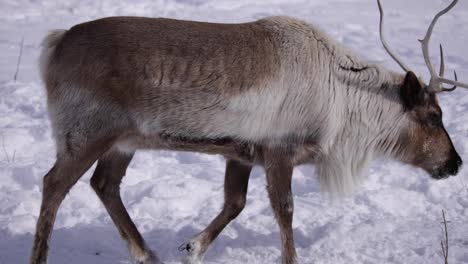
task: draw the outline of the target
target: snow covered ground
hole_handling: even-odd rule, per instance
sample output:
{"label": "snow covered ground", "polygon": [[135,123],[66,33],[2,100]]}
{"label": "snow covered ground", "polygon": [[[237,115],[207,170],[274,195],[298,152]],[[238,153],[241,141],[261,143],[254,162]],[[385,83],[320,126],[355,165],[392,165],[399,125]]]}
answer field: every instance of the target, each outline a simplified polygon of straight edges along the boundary
{"label": "snow covered ground", "polygon": [[[370,60],[379,62],[395,70],[400,69],[385,53],[378,39],[378,12],[375,0],[255,0],[136,0],[132,1],[90,0],[1,0],[0,5],[0,264],[26,263],[40,206],[42,178],[54,162],[55,153],[46,111],[43,87],[38,77],[37,60],[40,41],[47,31],[54,28],[67,28],[74,24],[100,17],[115,15],[159,16],[206,21],[243,22],[271,15],[288,15],[302,18],[319,26],[335,38]],[[332,202],[320,193],[313,167],[301,167],[295,170],[293,185],[295,202],[294,229],[300,263],[443,263],[439,247],[442,236],[441,209],[445,210],[449,224],[450,264],[468,263],[468,169],[463,169],[458,176],[442,181],[434,181],[420,170],[394,162],[375,162],[361,188],[342,201]],[[222,157],[198,154],[156,151],[141,151],[134,157],[121,188],[123,198],[130,213],[151,248],[155,249],[166,263],[179,263],[182,256],[177,247],[208,224],[221,208],[224,162]],[[129,263],[127,251],[108,215],[89,186],[90,171],[74,187],[60,208],[49,252],[50,263]],[[279,232],[268,203],[263,170],[255,168],[249,187],[247,207],[237,219],[227,227],[210,249],[206,257],[206,263],[278,263],[280,254]],[[388,40],[416,72],[428,77],[417,38],[422,38],[433,15],[448,4],[448,0],[382,0],[387,13]],[[454,10],[440,21],[435,30],[432,45],[434,56],[438,42],[444,43],[448,69],[458,69],[460,79],[468,82],[468,1],[461,1]],[[452,93],[439,96],[446,126],[463,160],[468,161],[468,90],[460,89]],[[24,49],[17,83],[13,80],[21,38],[24,37]]]}

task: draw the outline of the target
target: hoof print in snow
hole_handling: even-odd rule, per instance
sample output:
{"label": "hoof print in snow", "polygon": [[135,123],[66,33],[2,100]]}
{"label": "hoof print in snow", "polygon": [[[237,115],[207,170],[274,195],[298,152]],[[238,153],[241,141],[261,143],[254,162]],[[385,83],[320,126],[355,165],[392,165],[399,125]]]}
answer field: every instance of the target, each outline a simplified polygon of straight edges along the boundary
{"label": "hoof print in snow", "polygon": [[192,242],[187,242],[189,243],[184,243],[178,247],[178,249],[181,253],[182,252],[186,251],[190,253],[194,251],[194,243]]}

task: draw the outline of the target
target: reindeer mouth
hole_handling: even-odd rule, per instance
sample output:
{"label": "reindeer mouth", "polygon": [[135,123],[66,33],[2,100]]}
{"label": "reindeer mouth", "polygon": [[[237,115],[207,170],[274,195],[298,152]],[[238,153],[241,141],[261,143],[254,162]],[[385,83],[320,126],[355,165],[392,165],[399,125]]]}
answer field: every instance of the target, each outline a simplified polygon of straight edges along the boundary
{"label": "reindeer mouth", "polygon": [[455,174],[448,173],[447,171],[441,170],[436,170],[431,173],[431,176],[433,179],[440,180],[448,178],[450,176],[455,176],[456,172]]}
{"label": "reindeer mouth", "polygon": [[457,154],[457,158],[449,160],[444,167],[435,170],[430,173],[432,177],[433,178],[438,180],[447,178],[450,176],[455,176],[459,171],[462,165],[462,162],[459,156]]}

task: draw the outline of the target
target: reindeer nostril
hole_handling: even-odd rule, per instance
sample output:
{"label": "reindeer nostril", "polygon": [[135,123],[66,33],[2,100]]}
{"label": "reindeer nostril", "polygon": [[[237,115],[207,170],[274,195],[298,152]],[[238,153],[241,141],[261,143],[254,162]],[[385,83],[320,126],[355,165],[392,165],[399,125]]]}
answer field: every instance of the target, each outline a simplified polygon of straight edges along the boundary
{"label": "reindeer nostril", "polygon": [[451,175],[455,176],[459,171],[462,164],[463,163],[459,155],[457,154],[455,158],[448,164],[450,164],[447,172]]}

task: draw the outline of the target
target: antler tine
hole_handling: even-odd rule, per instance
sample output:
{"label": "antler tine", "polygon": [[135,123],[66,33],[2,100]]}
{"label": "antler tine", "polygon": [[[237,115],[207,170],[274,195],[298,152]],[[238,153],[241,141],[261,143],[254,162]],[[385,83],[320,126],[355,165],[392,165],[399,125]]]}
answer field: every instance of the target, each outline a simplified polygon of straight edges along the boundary
{"label": "antler tine", "polygon": [[[442,87],[442,91],[449,91],[449,92],[454,90],[458,87],[455,85],[453,87],[449,88]],[[455,70],[454,73],[455,81],[458,81],[457,75]]]}
{"label": "antler tine", "polygon": [[408,72],[412,70],[404,63],[402,61],[398,56],[388,45],[386,41],[385,37],[383,33],[383,25],[384,13],[380,0],[377,0],[378,5],[380,14],[380,26],[379,24],[380,38],[382,43],[385,49],[388,53],[400,66],[405,72]]}
{"label": "antler tine", "polygon": [[444,66],[443,63],[443,53],[442,48],[440,48],[441,52],[441,77],[439,77],[435,71],[434,67],[430,60],[429,49],[429,42],[435,25],[438,20],[441,16],[445,14],[449,11],[457,4],[458,0],[454,0],[450,5],[435,15],[425,35],[424,39],[420,40],[422,48],[424,59],[427,66],[429,70],[431,75],[431,79],[428,88],[430,92],[438,92],[442,91],[441,83],[448,83],[453,84],[457,86],[464,86],[462,85],[455,84],[453,81],[441,78],[443,75]]}
{"label": "antler tine", "polygon": [[458,85],[459,86],[464,88],[468,88],[468,85],[458,82],[457,74],[455,70],[454,73],[455,81],[453,81],[446,79],[443,78],[444,76],[445,67],[444,62],[444,57],[442,45],[440,43],[440,50],[441,62],[440,67],[439,76],[437,79],[440,83],[444,83],[453,84],[454,86],[450,88],[446,88],[441,85],[441,91],[452,91],[456,89]]}
{"label": "antler tine", "polygon": [[440,64],[439,77],[444,77],[445,68],[444,61],[444,55],[443,51],[442,44],[440,44],[440,61],[441,59]]}
{"label": "antler tine", "polygon": [[456,89],[458,87],[457,86],[465,88],[468,88],[468,84],[466,84],[458,82],[457,74],[455,70],[454,73],[454,75],[455,81],[450,80],[443,78],[444,76],[445,67],[444,62],[444,57],[442,45],[440,45],[440,49],[441,61],[439,77],[437,77],[438,82],[443,83],[451,84],[454,85],[454,86],[450,88],[446,88],[441,86],[441,91],[452,91]]}
{"label": "antler tine", "polygon": [[[457,87],[468,88],[468,84],[463,83],[459,82],[456,79],[455,81],[443,78],[437,78],[437,79],[440,83],[444,83],[453,85]],[[456,76],[456,71],[455,74]]]}

